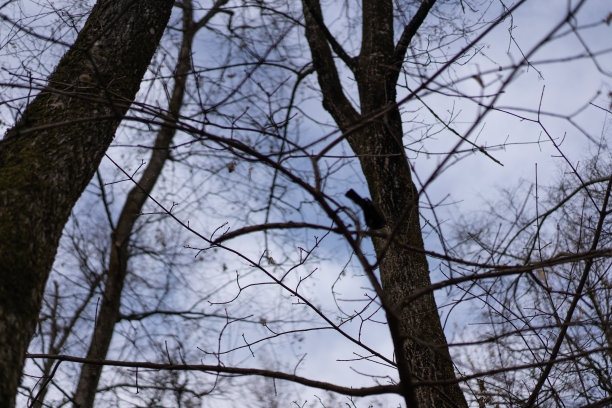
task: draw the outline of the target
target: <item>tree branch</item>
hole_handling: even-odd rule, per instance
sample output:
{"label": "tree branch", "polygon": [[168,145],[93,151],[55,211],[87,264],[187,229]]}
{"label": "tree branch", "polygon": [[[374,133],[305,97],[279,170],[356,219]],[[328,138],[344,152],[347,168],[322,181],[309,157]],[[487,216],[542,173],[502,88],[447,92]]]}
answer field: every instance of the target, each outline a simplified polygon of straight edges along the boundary
{"label": "tree branch", "polygon": [[328,111],[343,130],[349,127],[360,120],[360,115],[353,107],[344,94],[338,73],[328,43],[328,39],[317,21],[317,16],[321,20],[321,9],[318,0],[302,0],[305,23],[305,32],[311,51],[313,61],[313,65],[317,73],[323,97],[323,106]]}
{"label": "tree branch", "polygon": [[[308,10],[312,15],[314,20],[330,45],[332,49],[345,64],[354,72],[357,66],[355,58],[349,56],[331,33],[324,23],[318,0],[304,0],[303,3],[308,9]],[[317,2],[315,7],[313,2]]]}
{"label": "tree branch", "polygon": [[388,81],[388,86],[395,85],[397,81],[406,52],[412,40],[436,1],[437,0],[423,0],[418,10],[409,23],[405,26],[400,38],[394,50],[392,66],[392,71]]}
{"label": "tree branch", "polygon": [[351,396],[366,396],[386,394],[399,394],[400,390],[398,385],[381,385],[377,386],[356,388],[340,386],[334,384],[310,379],[303,377],[282,372],[254,368],[232,367],[227,367],[218,365],[157,363],[146,362],[90,359],[64,355],[36,354],[27,354],[26,358],[37,359],[47,359],[73,362],[92,365],[137,368],[143,368],[160,370],[183,371],[198,371],[220,373],[238,375],[253,375],[290,381],[311,387]]}

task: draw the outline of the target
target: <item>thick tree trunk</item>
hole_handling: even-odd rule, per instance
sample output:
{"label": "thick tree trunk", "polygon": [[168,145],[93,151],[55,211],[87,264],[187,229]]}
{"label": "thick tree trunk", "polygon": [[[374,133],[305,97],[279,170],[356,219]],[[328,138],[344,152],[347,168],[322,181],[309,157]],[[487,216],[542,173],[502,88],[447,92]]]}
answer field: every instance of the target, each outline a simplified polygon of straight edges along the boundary
{"label": "thick tree trunk", "polygon": [[143,76],[165,28],[174,2],[169,0],[100,0],[94,7],[88,20],[74,44],[62,59],[43,90],[26,109],[22,117],[0,143],[0,407],[13,407],[27,346],[35,328],[45,284],[54,259],[61,233],[72,208],[93,175],[113,137],[116,129],[138,90]]}
{"label": "thick tree trunk", "polygon": [[[318,0],[303,0],[307,38],[323,95],[323,103],[342,131],[347,133],[347,140],[358,157],[374,203],[380,208],[388,222],[388,229],[398,231],[390,244],[386,239],[374,238],[374,245],[380,265],[383,293],[390,328],[396,348],[396,359],[407,405],[430,408],[468,407],[459,385],[441,385],[430,387],[411,387],[414,380],[431,381],[455,380],[453,366],[433,295],[429,294],[409,303],[405,301],[413,291],[430,286],[429,269],[425,255],[417,249],[424,249],[420,226],[417,191],[411,178],[411,172],[402,142],[403,135],[401,117],[396,104],[396,82],[403,57],[410,41],[435,1],[424,0],[417,14],[405,29],[396,47],[393,42],[393,4],[391,0],[363,0],[362,47],[359,57],[350,58],[339,47],[325,30]],[[343,93],[329,44],[355,74],[360,98],[360,114],[353,108]],[[358,124],[362,127],[357,130],[353,128]]]}

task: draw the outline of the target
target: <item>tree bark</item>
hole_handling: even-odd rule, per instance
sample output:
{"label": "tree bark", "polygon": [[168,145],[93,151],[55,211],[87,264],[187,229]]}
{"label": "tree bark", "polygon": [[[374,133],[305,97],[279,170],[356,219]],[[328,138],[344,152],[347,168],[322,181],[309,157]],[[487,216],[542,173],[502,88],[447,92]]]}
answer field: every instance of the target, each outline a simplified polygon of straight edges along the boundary
{"label": "tree bark", "polygon": [[[417,191],[412,180],[411,172],[402,141],[403,135],[401,117],[396,102],[396,82],[407,47],[433,5],[434,0],[424,0],[411,22],[406,27],[396,47],[393,41],[393,2],[389,0],[362,0],[362,44],[359,57],[350,58],[341,50],[324,27],[319,0],[303,0],[306,34],[323,96],[323,104],[343,132],[347,133],[347,139],[354,153],[358,156],[373,202],[381,210],[387,221],[389,230],[396,232],[391,242],[380,238],[374,238],[374,247],[379,260],[384,302],[395,347],[396,360],[407,406],[435,408],[448,407],[468,407],[459,384],[415,387],[411,385],[414,380],[435,381],[455,380],[453,365],[432,292],[408,304],[405,299],[416,290],[430,286],[429,268],[424,252],[408,248],[424,249],[420,225]],[[354,73],[359,90],[360,112],[354,109],[344,94],[330,46]]]}
{"label": "tree bark", "polygon": [[21,118],[0,143],[0,407],[10,407],[14,405],[25,353],[35,327],[45,286],[55,255],[62,230],[74,205],[92,177],[113,137],[116,129],[134,98],[143,76],[165,28],[174,2],[169,0],[99,0],[74,44],[61,60],[43,90],[26,109]]}
{"label": "tree bark", "polygon": [[[140,179],[128,194],[117,223],[111,234],[109,265],[102,302],[97,318],[87,355],[87,359],[105,359],[109,349],[115,326],[120,317],[120,309],[123,287],[128,271],[129,249],[130,239],[135,223],[169,156],[169,149],[176,130],[175,124],[178,119],[183,103],[187,78],[191,68],[191,56],[193,39],[198,30],[204,26],[221,8],[229,0],[217,0],[209,11],[199,21],[194,22],[191,0],[185,0],[182,5],[183,13],[182,21],[183,35],[174,75],[174,84],[169,103],[167,119],[157,135],[150,159]],[[74,406],[81,408],[93,407],[97,389],[103,366],[86,364],[82,366],[74,398]]]}

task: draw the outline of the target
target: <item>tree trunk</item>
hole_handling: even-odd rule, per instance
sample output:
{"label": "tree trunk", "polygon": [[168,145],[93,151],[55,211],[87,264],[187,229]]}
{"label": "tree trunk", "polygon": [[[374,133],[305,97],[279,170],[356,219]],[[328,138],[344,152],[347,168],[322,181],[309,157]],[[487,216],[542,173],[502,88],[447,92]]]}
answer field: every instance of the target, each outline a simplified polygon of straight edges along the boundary
{"label": "tree trunk", "polygon": [[[158,132],[150,159],[137,185],[132,188],[127,196],[117,223],[111,235],[109,264],[103,298],[87,353],[87,359],[102,359],[106,358],[116,324],[119,319],[119,309],[121,305],[121,296],[127,272],[130,236],[139,215],[160,174],[169,154],[169,148],[176,130],[173,126],[165,126]],[[183,24],[183,38],[179,52],[174,81],[174,86],[170,102],[167,122],[175,121],[183,104],[187,75],[191,66],[191,45],[193,37],[191,10],[184,9],[183,21],[188,20],[188,24]],[[93,407],[99,381],[103,366],[83,364],[74,398],[74,406],[80,408]]]}
{"label": "tree trunk", "polygon": [[[318,0],[303,0],[307,37],[323,96],[323,103],[347,138],[352,149],[359,159],[373,201],[386,217],[389,229],[398,231],[389,244],[386,239],[376,238],[374,244],[379,263],[383,290],[383,302],[387,312],[389,325],[395,346],[395,355],[407,405],[431,408],[454,407],[467,407],[466,401],[458,384],[412,387],[412,381],[446,381],[455,379],[453,365],[437,311],[435,299],[431,293],[409,303],[405,300],[416,290],[430,286],[429,269],[426,257],[420,250],[424,248],[420,226],[417,191],[411,178],[411,172],[402,142],[403,134],[400,113],[396,103],[396,83],[407,46],[433,5],[433,0],[425,0],[411,22],[406,26],[398,44],[394,46],[393,33],[393,2],[389,0],[362,0],[362,47],[359,57],[350,58],[331,37],[325,28]],[[352,106],[344,94],[329,45],[355,74],[360,100],[360,113]]]}
{"label": "tree trunk", "polygon": [[[158,132],[150,160],[137,184],[130,191],[121,212],[117,225],[113,229],[110,245],[109,268],[102,302],[87,355],[91,359],[102,359],[106,358],[116,323],[119,319],[123,286],[128,272],[129,244],[134,225],[169,156],[169,148],[176,131],[175,124],[182,106],[187,78],[191,68],[191,54],[194,35],[202,27],[215,15],[228,0],[218,0],[203,18],[197,22],[193,22],[193,12],[190,0],[185,0],[183,4],[183,35],[174,76],[174,84],[168,109],[168,116],[163,127]],[[86,364],[82,367],[74,399],[74,406],[81,408],[93,407],[97,389],[103,366]]]}
{"label": "tree trunk", "polygon": [[89,18],[74,44],[61,60],[46,86],[27,108],[21,118],[0,143],[0,406],[9,407],[14,405],[25,353],[35,327],[46,282],[54,259],[61,233],[73,206],[92,177],[113,137],[115,130],[132,102],[166,25],[174,2],[170,0],[100,0],[94,7]]}

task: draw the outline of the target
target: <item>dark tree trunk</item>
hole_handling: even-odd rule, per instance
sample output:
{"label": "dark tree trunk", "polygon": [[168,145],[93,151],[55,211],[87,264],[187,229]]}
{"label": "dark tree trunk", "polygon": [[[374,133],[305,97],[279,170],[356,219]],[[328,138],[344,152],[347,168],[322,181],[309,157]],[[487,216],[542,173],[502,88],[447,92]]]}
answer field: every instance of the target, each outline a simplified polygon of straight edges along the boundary
{"label": "dark tree trunk", "polygon": [[[387,221],[389,230],[397,231],[390,243],[385,239],[375,238],[374,245],[380,265],[384,302],[394,343],[398,369],[407,405],[430,408],[468,407],[459,385],[447,385],[412,387],[414,380],[435,381],[455,380],[454,369],[440,321],[435,300],[431,293],[411,302],[405,300],[416,290],[430,286],[429,269],[425,255],[419,250],[424,248],[420,226],[417,191],[411,178],[411,172],[402,142],[403,134],[400,113],[395,103],[397,78],[403,58],[410,41],[433,6],[434,0],[425,0],[411,22],[406,26],[398,44],[394,46],[393,33],[393,2],[389,0],[362,0],[362,45],[360,55],[355,58],[349,57],[325,30],[318,0],[303,0],[307,37],[323,96],[323,103],[347,138],[352,149],[359,159],[373,202],[382,212]],[[361,113],[356,111],[344,95],[329,45],[355,74],[359,92]]]}
{"label": "dark tree trunk", "polygon": [[88,20],[74,44],[61,60],[46,86],[26,109],[22,117],[0,143],[0,407],[13,407],[27,347],[35,328],[45,284],[55,256],[62,230],[75,203],[95,172],[121,120],[132,102],[166,25],[174,2],[170,0],[100,0],[94,7]]}

